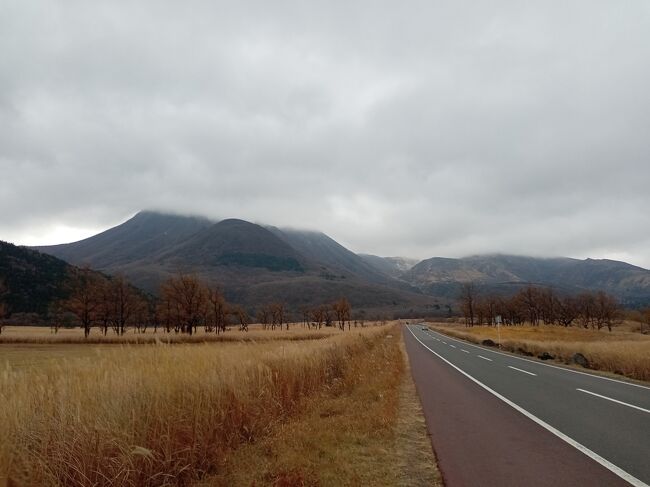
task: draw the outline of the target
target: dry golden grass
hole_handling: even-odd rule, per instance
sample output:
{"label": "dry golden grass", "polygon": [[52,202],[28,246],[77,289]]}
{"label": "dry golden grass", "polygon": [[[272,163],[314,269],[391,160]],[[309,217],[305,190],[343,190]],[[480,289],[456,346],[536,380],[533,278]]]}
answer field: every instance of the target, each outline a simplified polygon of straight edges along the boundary
{"label": "dry golden grass", "polygon": [[[623,375],[630,378],[643,381],[650,381],[650,336],[624,331],[587,330],[575,327],[563,327],[547,325],[527,326],[500,327],[501,347],[508,351],[538,356],[546,352],[565,363],[571,364],[573,355],[579,352],[586,357],[592,369]],[[497,327],[478,326],[467,328],[462,326],[445,324],[431,324],[432,328],[449,335],[476,343],[489,339],[498,344],[499,338]]]}
{"label": "dry golden grass", "polygon": [[45,364],[65,361],[69,362],[81,358],[91,358],[97,356],[99,349],[116,349],[123,345],[107,345],[69,344],[68,343],[58,344],[16,343],[0,344],[0,371],[4,367],[8,365],[15,369],[30,367],[41,366]]}
{"label": "dry golden grass", "polygon": [[351,358],[344,374],[328,388],[312,396],[304,403],[299,413],[288,422],[277,425],[266,438],[238,449],[228,460],[220,473],[201,482],[201,487],[241,486],[383,486],[438,486],[442,484],[432,451],[418,397],[410,375],[399,330],[395,329],[377,345]]}
{"label": "dry golden grass", "polygon": [[[135,329],[130,329],[122,336],[115,335],[111,330],[106,337],[97,328],[93,329],[90,336],[86,339],[81,328],[62,328],[55,334],[49,327],[7,326],[0,335],[0,344],[89,344],[148,344],[160,342],[167,343],[197,343],[253,340],[310,340],[339,334],[340,330],[336,327],[323,327],[319,330],[314,327],[308,328],[303,326],[299,323],[289,324],[289,329],[264,329],[258,324],[249,325],[249,332],[239,331],[238,327],[234,326],[226,332],[218,335],[214,332],[208,333],[199,327],[196,333],[191,336],[185,334],[172,332],[166,333],[159,329],[155,334],[151,328],[145,333],[137,333]],[[380,322],[366,322],[364,328],[379,326]],[[352,330],[363,328],[353,326]]]}
{"label": "dry golden grass", "polygon": [[97,347],[91,356],[45,362],[36,367],[13,367],[7,363],[0,366],[0,478],[10,478],[17,485],[115,486],[184,485],[219,470],[230,453],[242,445],[264,438],[280,424],[297,412],[300,404],[325,388],[340,388],[343,395],[353,383],[355,361],[376,348],[376,343],[383,343],[387,327],[372,327],[338,334],[323,340],[280,341],[275,340],[252,343],[153,345]]}

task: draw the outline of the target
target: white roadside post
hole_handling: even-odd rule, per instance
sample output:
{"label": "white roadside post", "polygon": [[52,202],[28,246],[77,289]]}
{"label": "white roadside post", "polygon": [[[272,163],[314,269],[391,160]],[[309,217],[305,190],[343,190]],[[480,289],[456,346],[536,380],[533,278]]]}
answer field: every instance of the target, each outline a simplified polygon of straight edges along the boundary
{"label": "white roadside post", "polygon": [[501,349],[501,344],[500,329],[500,325],[502,321],[502,317],[499,315],[498,314],[495,318],[496,326],[497,324],[498,338],[498,348]]}

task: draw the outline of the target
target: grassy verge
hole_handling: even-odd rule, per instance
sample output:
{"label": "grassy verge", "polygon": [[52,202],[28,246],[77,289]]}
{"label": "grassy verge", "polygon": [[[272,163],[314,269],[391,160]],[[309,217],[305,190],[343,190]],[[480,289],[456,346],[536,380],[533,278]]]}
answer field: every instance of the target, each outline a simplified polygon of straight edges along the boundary
{"label": "grassy verge", "polygon": [[9,479],[16,485],[117,486],[185,485],[220,469],[228,455],[239,447],[265,437],[277,426],[300,411],[300,404],[325,388],[346,390],[354,381],[354,360],[371,352],[383,339],[388,327],[365,328],[362,332],[342,333],[323,340],[269,341],[260,343],[128,346],[98,349],[95,356],[19,369],[6,365],[0,367],[0,483]]}
{"label": "grassy verge", "polygon": [[[616,333],[542,325],[535,327],[530,326],[514,327],[500,327],[501,349],[519,354],[538,357],[546,353],[558,361],[568,364],[575,364],[574,356],[578,353],[585,357],[590,369],[613,373],[642,381],[650,381],[650,337],[639,334],[621,332]],[[486,340],[491,340],[496,343],[500,342],[496,327],[477,326],[469,328],[436,324],[430,324],[431,328],[451,336],[479,344]]]}
{"label": "grassy verge", "polygon": [[391,333],[373,346],[368,342],[366,352],[350,357],[341,377],[324,390],[306,400],[298,413],[289,422],[278,424],[267,437],[238,449],[225,463],[221,472],[201,482],[201,487],[242,485],[271,486],[437,486],[441,484],[416,391],[408,371],[400,331],[394,328]]}

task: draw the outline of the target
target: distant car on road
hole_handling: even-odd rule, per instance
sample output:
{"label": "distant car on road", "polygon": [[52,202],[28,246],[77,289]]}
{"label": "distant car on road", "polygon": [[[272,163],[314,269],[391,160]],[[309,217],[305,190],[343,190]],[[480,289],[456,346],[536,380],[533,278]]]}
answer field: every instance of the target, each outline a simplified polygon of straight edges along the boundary
{"label": "distant car on road", "polygon": [[422,326],[422,327],[421,329],[425,331],[428,331],[428,327],[426,326]]}

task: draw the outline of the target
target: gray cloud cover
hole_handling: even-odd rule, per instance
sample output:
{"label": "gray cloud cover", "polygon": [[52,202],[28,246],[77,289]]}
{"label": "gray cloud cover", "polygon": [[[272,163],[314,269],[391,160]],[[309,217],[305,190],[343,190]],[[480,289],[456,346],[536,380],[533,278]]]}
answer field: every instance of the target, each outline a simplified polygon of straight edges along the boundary
{"label": "gray cloud cover", "polygon": [[650,5],[646,0],[545,2],[498,1],[363,1],[109,2],[4,0],[0,6],[0,239],[39,245],[74,239],[123,221],[142,208],[241,218],[278,225],[320,229],[357,251],[423,257],[491,252],[621,258],[650,267]]}

